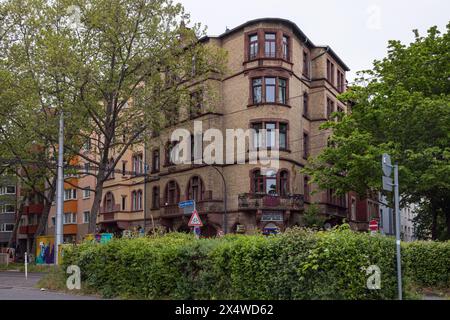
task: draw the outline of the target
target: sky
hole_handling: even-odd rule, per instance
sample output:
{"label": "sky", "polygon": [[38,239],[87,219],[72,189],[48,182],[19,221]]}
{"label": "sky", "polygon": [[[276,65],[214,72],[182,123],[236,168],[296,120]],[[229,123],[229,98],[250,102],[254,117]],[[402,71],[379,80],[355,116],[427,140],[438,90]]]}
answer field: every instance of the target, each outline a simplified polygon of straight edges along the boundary
{"label": "sky", "polygon": [[207,27],[207,35],[221,35],[227,27],[231,29],[249,20],[266,17],[284,18],[293,21],[311,40],[315,45],[329,45],[352,70],[346,75],[349,82],[353,81],[357,71],[371,68],[373,60],[386,57],[388,40],[399,40],[406,44],[410,43],[415,39],[412,30],[418,29],[421,34],[425,34],[429,27],[436,25],[443,33],[450,20],[450,0],[315,0],[219,0],[178,0],[190,14],[192,22],[198,22]]}

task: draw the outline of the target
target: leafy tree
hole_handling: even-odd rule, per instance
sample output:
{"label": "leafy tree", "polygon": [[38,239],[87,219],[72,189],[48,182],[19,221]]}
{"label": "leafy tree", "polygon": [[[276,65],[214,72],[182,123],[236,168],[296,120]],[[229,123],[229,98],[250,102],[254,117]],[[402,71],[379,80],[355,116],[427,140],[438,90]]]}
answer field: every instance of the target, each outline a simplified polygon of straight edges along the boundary
{"label": "leafy tree", "polygon": [[323,228],[326,220],[326,217],[320,215],[320,209],[317,204],[311,204],[305,211],[304,218],[305,222],[305,226],[309,228],[319,228],[319,229]]}
{"label": "leafy tree", "polygon": [[[109,178],[127,150],[157,131],[174,122],[181,101],[189,94],[189,87],[200,81],[208,79],[220,72],[224,55],[199,41],[204,31],[196,24],[189,28],[190,21],[182,6],[169,0],[73,0],[52,1],[40,0],[9,0],[8,20],[16,22],[9,27],[7,39],[11,44],[6,51],[6,59],[14,71],[13,75],[25,75],[30,85],[27,89],[35,99],[34,110],[43,110],[47,118],[36,129],[39,135],[53,144],[57,144],[57,114],[64,111],[65,119],[66,152],[81,161],[90,163],[94,169],[89,174],[94,175],[96,180],[94,200],[89,223],[89,233],[95,232],[96,220],[102,197],[104,182]],[[88,139],[93,143],[88,151],[83,147]],[[18,89],[14,94],[24,94]]]}
{"label": "leafy tree", "polygon": [[[350,115],[337,114],[338,120],[324,125],[322,129],[332,129],[333,133],[330,142],[333,147],[325,149],[305,170],[321,188],[332,188],[341,193],[353,190],[363,197],[369,192],[381,190],[381,154],[388,152],[399,165],[400,190],[404,203],[418,203],[426,200],[429,204],[429,210],[421,212],[421,215],[432,215],[430,221],[438,221],[437,217],[440,212],[445,215],[447,227],[447,238],[450,239],[450,80],[450,23],[445,33],[441,34],[437,27],[430,28],[426,37],[421,36],[415,31],[415,41],[408,46],[396,41],[389,41],[387,57],[380,61],[375,61],[372,69],[360,73],[359,84],[340,96],[340,100],[348,102],[352,105]],[[433,239],[437,239],[437,227],[433,225]]]}

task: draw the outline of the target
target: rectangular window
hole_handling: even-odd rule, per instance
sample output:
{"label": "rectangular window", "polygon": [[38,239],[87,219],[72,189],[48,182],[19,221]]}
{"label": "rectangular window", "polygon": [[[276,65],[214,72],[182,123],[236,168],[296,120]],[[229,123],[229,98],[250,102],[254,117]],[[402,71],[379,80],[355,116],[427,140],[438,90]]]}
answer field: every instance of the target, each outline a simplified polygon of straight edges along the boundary
{"label": "rectangular window", "polygon": [[64,201],[75,200],[77,199],[77,190],[75,189],[67,189],[65,190],[64,191]]}
{"label": "rectangular window", "polygon": [[139,175],[143,174],[143,158],[142,154],[137,155],[133,156],[132,160],[132,164],[133,168],[132,169],[134,175]]}
{"label": "rectangular window", "polygon": [[278,102],[282,104],[286,104],[287,102],[287,98],[286,100],[287,94],[287,82],[285,79],[281,79],[281,77],[278,81]]}
{"label": "rectangular window", "polygon": [[90,211],[86,211],[84,212],[83,213],[83,222],[84,224],[88,224],[89,223]]}
{"label": "rectangular window", "polygon": [[265,78],[265,102],[268,103],[273,103],[275,102],[276,88],[276,78]]}
{"label": "rectangular window", "polygon": [[0,190],[0,195],[9,194],[7,195],[12,195],[16,194],[16,187],[14,186],[8,186],[4,187],[1,187]]}
{"label": "rectangular window", "polygon": [[254,34],[256,35],[253,35],[249,36],[249,59],[251,60],[256,58],[258,54],[258,48],[259,50],[258,41],[258,35]]}
{"label": "rectangular window", "polygon": [[255,131],[253,135],[253,148],[257,149],[262,147],[262,131],[261,133],[262,127],[262,123],[253,123],[251,127]]}
{"label": "rectangular window", "polygon": [[152,154],[152,173],[156,173],[160,171],[160,155],[159,150],[154,150]]}
{"label": "rectangular window", "polygon": [[303,116],[308,117],[309,98],[308,94],[305,92],[303,96]]}
{"label": "rectangular window", "polygon": [[3,223],[5,224],[0,224],[0,232],[12,232],[14,228],[14,224],[10,223]]}
{"label": "rectangular window", "polygon": [[303,53],[303,75],[309,78],[309,56],[307,52],[305,50]]}
{"label": "rectangular window", "polygon": [[126,198],[127,198],[126,196],[122,196],[122,206],[121,204],[122,209],[120,210],[125,211],[126,209]]}
{"label": "rectangular window", "polygon": [[88,188],[83,189],[83,199],[89,199],[90,197],[90,187],[86,187]]}
{"label": "rectangular window", "polygon": [[252,84],[253,103],[256,104],[262,103],[262,79],[260,78],[256,79],[253,79]]}
{"label": "rectangular window", "polygon": [[203,95],[202,91],[196,91],[191,93],[190,98],[190,104],[189,115],[191,119],[201,115],[202,111]]}
{"label": "rectangular window", "polygon": [[159,209],[160,199],[159,191],[159,187],[153,187],[152,194],[152,209]]}
{"label": "rectangular window", "polygon": [[122,163],[122,175],[125,176],[126,176],[126,163],[124,160]]}
{"label": "rectangular window", "polygon": [[284,123],[280,123],[279,126],[279,149],[287,149],[287,137],[288,125]]}
{"label": "rectangular window", "polygon": [[267,123],[265,124],[266,134],[267,132],[266,141],[266,147],[269,148],[275,148],[276,146],[276,123]]}
{"label": "rectangular window", "polygon": [[275,174],[271,176],[267,176],[265,180],[266,182],[266,192],[267,194],[276,195],[277,193],[277,179],[276,174]]}
{"label": "rectangular window", "polygon": [[287,60],[288,62],[289,58],[289,38],[287,36],[283,36],[283,59]]}
{"label": "rectangular window", "polygon": [[331,119],[331,115],[334,111],[334,102],[329,98],[327,98],[327,119],[329,120]]}
{"label": "rectangular window", "polygon": [[84,172],[85,174],[89,174],[90,172],[90,163],[88,162],[84,164]]}
{"label": "rectangular window", "polygon": [[303,136],[303,157],[304,159],[308,159],[309,155],[309,137],[307,133],[304,133]]}
{"label": "rectangular window", "polygon": [[76,224],[76,213],[65,213],[64,216],[64,223],[65,225],[70,224]]}
{"label": "rectangular window", "polygon": [[266,33],[265,36],[265,57],[274,58],[276,57],[276,34],[274,33]]}
{"label": "rectangular window", "polygon": [[0,206],[0,213],[15,213],[15,206],[12,204],[7,204]]}
{"label": "rectangular window", "polygon": [[335,85],[334,81],[335,77],[335,67],[333,63],[329,60],[327,60],[327,79],[333,86]]}

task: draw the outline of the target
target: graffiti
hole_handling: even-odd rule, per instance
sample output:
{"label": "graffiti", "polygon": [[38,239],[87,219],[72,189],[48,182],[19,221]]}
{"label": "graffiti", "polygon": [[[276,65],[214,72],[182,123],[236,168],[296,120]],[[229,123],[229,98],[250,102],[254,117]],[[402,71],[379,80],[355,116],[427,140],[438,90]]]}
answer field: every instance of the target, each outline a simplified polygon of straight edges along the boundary
{"label": "graffiti", "polygon": [[38,237],[36,241],[38,242],[38,244],[36,248],[36,264],[53,264],[54,262],[54,237]]}

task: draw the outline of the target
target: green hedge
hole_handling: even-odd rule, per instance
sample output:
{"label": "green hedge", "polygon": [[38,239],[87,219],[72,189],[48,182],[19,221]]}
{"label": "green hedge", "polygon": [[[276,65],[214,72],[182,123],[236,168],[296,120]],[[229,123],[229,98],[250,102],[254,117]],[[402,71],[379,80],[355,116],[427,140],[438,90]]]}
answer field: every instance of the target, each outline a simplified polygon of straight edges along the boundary
{"label": "green hedge", "polygon": [[[266,237],[258,235],[250,236],[230,235],[221,239],[206,239],[196,240],[193,236],[182,234],[170,234],[163,236],[129,240],[115,240],[105,245],[85,243],[65,252],[63,265],[77,264],[81,269],[83,283],[107,297],[115,297],[151,299],[347,299],[395,299],[397,288],[395,266],[395,245],[393,239],[379,236],[375,237],[350,231],[346,225],[333,231],[316,233],[300,229],[291,230],[281,235]],[[421,274],[430,272],[424,261],[420,261],[420,271],[411,268],[419,262],[406,263],[408,277],[428,283],[448,283],[448,266],[449,244],[442,244],[442,248],[431,246],[436,252],[444,248],[440,255],[430,255],[429,259],[445,261],[435,262],[436,268],[428,277]],[[367,290],[366,268],[376,264],[381,270],[381,290]],[[412,261],[420,256],[425,257],[423,253],[429,244],[418,243],[404,248],[409,252],[404,256]],[[445,277],[440,273],[447,267]]]}
{"label": "green hedge", "polygon": [[409,277],[414,284],[421,286],[429,287],[450,288],[450,242],[431,242],[419,241],[421,242],[405,243],[403,246],[403,261],[405,265],[406,272],[405,273],[407,277]]}

